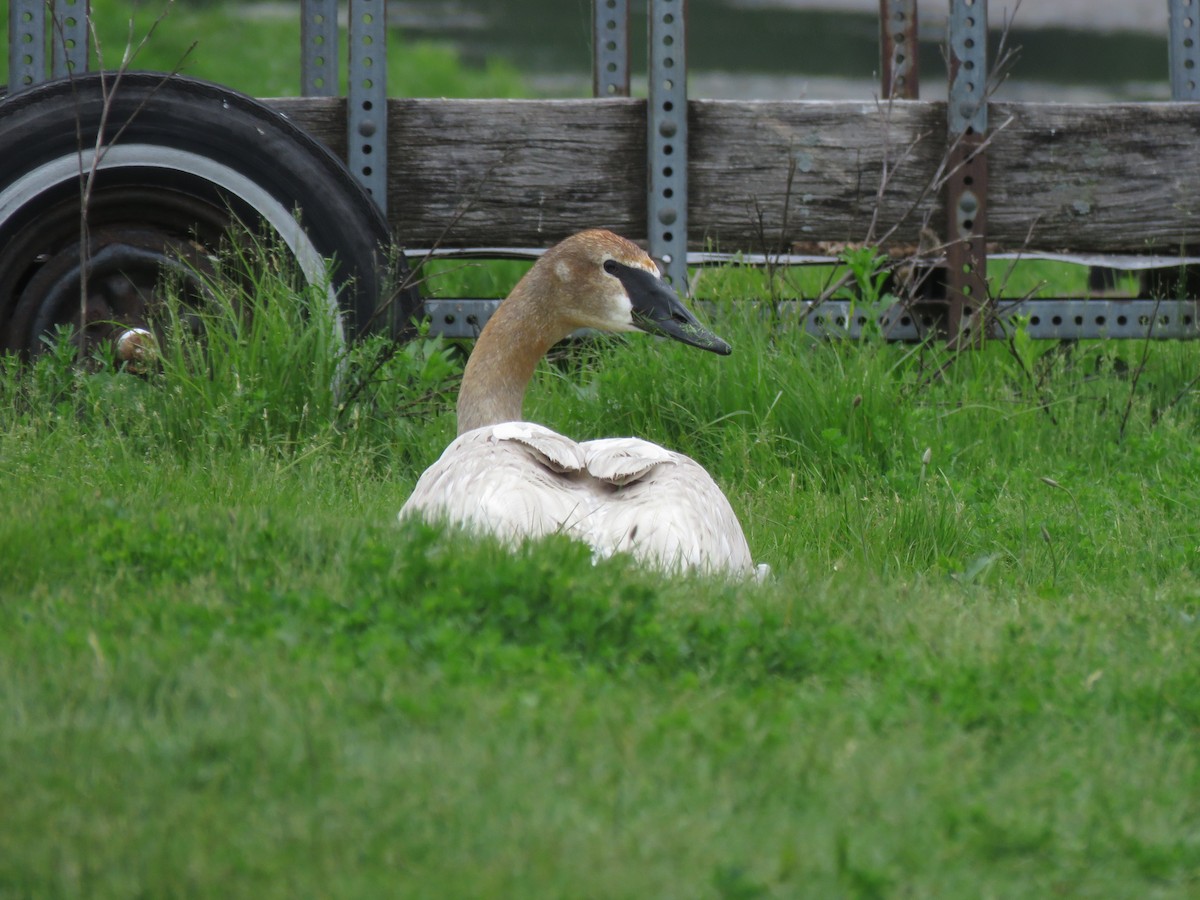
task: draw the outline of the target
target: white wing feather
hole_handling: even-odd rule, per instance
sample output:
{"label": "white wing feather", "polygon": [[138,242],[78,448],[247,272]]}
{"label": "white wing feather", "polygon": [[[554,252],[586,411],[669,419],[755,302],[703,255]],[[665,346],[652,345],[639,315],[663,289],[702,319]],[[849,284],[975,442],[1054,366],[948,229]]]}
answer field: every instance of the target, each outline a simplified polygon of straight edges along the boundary
{"label": "white wing feather", "polygon": [[592,467],[592,459],[619,456],[625,459],[624,472],[642,468],[641,476],[623,481],[591,519],[589,542],[602,552],[624,551],[668,569],[693,569],[708,572],[750,573],[753,568],[750,553],[737,517],[721,490],[704,468],[689,457],[636,438],[584,442],[590,472],[598,474]]}
{"label": "white wing feather", "polygon": [[677,455],[658,445],[636,438],[619,438],[588,441],[579,445],[586,457],[586,467],[589,473],[596,478],[617,485],[625,485],[644,476],[654,467],[661,464],[674,465]]}

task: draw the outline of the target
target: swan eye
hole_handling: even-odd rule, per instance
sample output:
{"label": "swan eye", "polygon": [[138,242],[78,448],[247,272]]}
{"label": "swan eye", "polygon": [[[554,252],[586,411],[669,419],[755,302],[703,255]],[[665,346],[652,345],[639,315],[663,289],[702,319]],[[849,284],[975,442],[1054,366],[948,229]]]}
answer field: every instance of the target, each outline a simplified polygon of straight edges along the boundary
{"label": "swan eye", "polygon": [[615,275],[618,270],[618,264],[612,259],[604,260],[603,267],[605,272],[611,275]]}

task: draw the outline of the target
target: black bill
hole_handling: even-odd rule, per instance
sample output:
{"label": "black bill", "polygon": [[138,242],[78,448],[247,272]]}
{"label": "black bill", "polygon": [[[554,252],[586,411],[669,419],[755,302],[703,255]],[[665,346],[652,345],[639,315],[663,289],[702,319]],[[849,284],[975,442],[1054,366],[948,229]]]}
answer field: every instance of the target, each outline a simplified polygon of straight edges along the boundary
{"label": "black bill", "polygon": [[624,285],[633,307],[632,316],[635,325],[646,332],[666,336],[686,344],[723,355],[729,355],[732,347],[702,325],[668,285],[655,275],[643,269],[625,265],[609,259],[604,268]]}

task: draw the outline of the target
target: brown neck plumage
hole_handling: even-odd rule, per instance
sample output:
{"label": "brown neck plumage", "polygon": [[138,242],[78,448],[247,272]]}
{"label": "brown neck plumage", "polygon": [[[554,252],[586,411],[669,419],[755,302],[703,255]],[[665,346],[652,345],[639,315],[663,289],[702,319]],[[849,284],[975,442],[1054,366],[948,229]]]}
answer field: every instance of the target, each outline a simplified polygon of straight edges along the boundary
{"label": "brown neck plumage", "polygon": [[458,434],[488,425],[521,420],[524,394],[538,362],[552,345],[566,336],[572,329],[563,323],[553,307],[553,287],[547,283],[548,269],[536,265],[518,284],[489,320],[476,343],[465,370],[457,404]]}

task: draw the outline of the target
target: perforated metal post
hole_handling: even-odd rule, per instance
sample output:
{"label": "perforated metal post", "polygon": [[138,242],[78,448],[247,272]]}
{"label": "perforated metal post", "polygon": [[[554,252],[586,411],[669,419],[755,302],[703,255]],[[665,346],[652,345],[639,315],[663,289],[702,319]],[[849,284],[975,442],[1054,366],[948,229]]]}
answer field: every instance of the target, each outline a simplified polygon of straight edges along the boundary
{"label": "perforated metal post", "polygon": [[301,83],[302,94],[307,97],[330,97],[338,95],[338,0],[303,0],[301,10]]}
{"label": "perforated metal post", "polygon": [[90,3],[86,0],[54,0],[52,9],[53,17],[51,37],[52,77],[59,78],[72,74],[83,73],[87,68],[89,41],[88,19]]}
{"label": "perforated metal post", "polygon": [[1171,76],[1172,99],[1176,101],[1200,101],[1200,0],[1169,0],[1169,61]]}
{"label": "perforated metal post", "polygon": [[387,213],[387,108],[386,3],[382,0],[350,0],[348,103],[348,167],[369,192],[381,210]]}
{"label": "perforated metal post", "polygon": [[881,56],[881,96],[885,99],[915,99],[919,97],[917,5],[917,0],[880,0]]}
{"label": "perforated metal post", "polygon": [[[1200,101],[1200,0],[1169,0],[1169,60],[1172,97],[1173,101]],[[1193,264],[1172,272],[1159,272],[1160,283],[1149,282],[1152,291],[1165,280],[1172,285],[1171,291],[1181,290],[1185,296],[1196,297],[1200,294],[1200,265]]]}
{"label": "perforated metal post", "polygon": [[593,93],[595,97],[628,97],[630,92],[629,7],[628,0],[594,0],[593,9]]}
{"label": "perforated metal post", "polygon": [[987,157],[983,148],[987,129],[987,64],[986,49],[987,27],[987,0],[951,0],[948,33],[950,80],[948,112],[947,255],[946,287],[948,304],[947,328],[952,342],[973,343],[981,337],[979,325],[987,298],[986,267]]}
{"label": "perforated metal post", "polygon": [[9,13],[9,62],[8,85],[9,93],[15,93],[46,80],[46,60],[45,55],[46,33],[45,7],[43,0],[10,0]]}
{"label": "perforated metal post", "polygon": [[664,275],[679,292],[687,293],[687,152],[688,148],[685,35],[686,0],[651,0],[649,33],[650,53],[648,104],[648,219],[649,253],[664,267]]}

